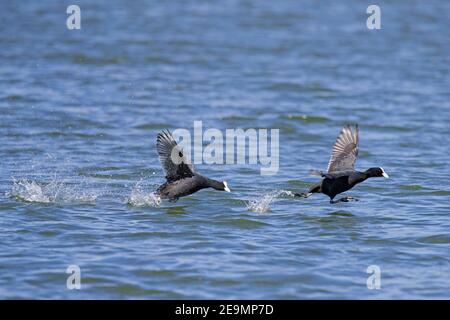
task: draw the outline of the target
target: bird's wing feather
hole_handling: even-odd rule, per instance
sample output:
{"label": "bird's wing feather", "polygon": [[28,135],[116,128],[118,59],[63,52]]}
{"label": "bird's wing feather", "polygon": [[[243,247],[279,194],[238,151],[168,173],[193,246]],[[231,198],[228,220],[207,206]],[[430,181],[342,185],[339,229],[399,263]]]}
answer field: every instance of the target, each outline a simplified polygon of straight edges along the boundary
{"label": "bird's wing feather", "polygon": [[328,173],[339,171],[354,170],[354,165],[357,158],[359,146],[359,130],[358,125],[353,126],[347,125],[342,129],[340,134],[337,138],[335,143],[333,147],[327,170]]}
{"label": "bird's wing feather", "polygon": [[194,167],[189,162],[184,154],[182,149],[177,143],[169,131],[163,131],[158,134],[156,146],[159,157],[160,162],[163,168],[166,175],[166,179],[170,182],[185,178],[194,176]]}

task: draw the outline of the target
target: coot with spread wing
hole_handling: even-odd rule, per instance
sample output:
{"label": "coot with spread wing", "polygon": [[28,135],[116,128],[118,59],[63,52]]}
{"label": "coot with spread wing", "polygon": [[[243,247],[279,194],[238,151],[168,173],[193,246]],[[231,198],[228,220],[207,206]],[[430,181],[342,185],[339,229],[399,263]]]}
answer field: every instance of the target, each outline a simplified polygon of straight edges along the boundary
{"label": "coot with spread wing", "polygon": [[308,193],[295,193],[296,196],[307,198],[314,193],[323,193],[329,196],[332,204],[340,202],[357,201],[357,199],[352,197],[344,197],[334,201],[335,196],[352,188],[357,184],[362,182],[369,178],[376,177],[381,177],[390,178],[382,167],[376,167],[370,168],[364,172],[356,171],[354,167],[358,154],[359,144],[359,130],[358,125],[352,126],[347,124],[342,130],[333,147],[331,157],[329,161],[327,172],[314,171],[312,172],[319,175],[324,178],[321,182],[312,186]]}
{"label": "coot with spread wing", "polygon": [[196,172],[185,156],[181,147],[177,143],[169,131],[163,131],[157,135],[157,142],[156,146],[160,161],[166,175],[166,182],[156,190],[156,194],[162,199],[168,199],[174,202],[178,200],[178,198],[189,195],[205,188],[213,188],[217,190],[230,192],[226,181],[222,182],[205,177]]}

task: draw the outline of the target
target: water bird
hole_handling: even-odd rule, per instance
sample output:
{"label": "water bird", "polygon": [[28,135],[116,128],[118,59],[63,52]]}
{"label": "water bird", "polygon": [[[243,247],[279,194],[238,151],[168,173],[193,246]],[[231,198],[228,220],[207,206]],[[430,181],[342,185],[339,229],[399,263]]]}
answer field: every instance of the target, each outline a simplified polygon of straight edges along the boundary
{"label": "water bird", "polygon": [[363,172],[355,171],[354,166],[358,155],[359,145],[359,129],[357,124],[354,126],[347,124],[341,131],[332,149],[332,153],[328,165],[327,172],[313,170],[311,173],[315,175],[320,175],[324,179],[319,183],[314,185],[309,189],[308,193],[295,193],[295,196],[306,198],[310,196],[314,193],[322,193],[330,196],[330,203],[334,204],[340,202],[358,201],[358,199],[351,197],[344,197],[334,201],[334,199],[337,195],[350,189],[369,178],[376,177],[382,177],[389,178],[389,176],[382,167],[372,167]]}
{"label": "water bird", "polygon": [[204,176],[196,172],[193,166],[188,160],[184,154],[182,149],[177,143],[169,130],[164,130],[157,135],[157,141],[156,146],[160,162],[166,175],[166,182],[156,189],[156,194],[162,199],[168,199],[169,201],[176,202],[180,198],[194,193],[202,189],[208,188],[212,188],[217,190],[231,192],[226,181],[218,181]]}

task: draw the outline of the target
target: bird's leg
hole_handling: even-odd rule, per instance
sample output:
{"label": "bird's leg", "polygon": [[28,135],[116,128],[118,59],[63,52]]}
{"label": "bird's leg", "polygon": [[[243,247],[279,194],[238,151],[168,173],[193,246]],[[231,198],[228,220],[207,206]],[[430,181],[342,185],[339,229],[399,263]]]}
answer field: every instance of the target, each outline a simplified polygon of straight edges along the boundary
{"label": "bird's leg", "polygon": [[313,193],[294,193],[294,195],[295,197],[306,198],[310,197]]}
{"label": "bird's leg", "polygon": [[340,202],[344,202],[359,201],[359,199],[353,197],[347,196],[348,197],[344,197],[337,200],[332,200],[331,198],[330,202],[331,204],[335,204]]}

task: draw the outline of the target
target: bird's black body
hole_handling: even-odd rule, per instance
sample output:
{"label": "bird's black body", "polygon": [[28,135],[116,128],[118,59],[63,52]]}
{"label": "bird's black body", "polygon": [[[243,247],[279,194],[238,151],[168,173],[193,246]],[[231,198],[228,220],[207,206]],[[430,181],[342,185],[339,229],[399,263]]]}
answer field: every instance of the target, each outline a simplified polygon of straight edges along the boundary
{"label": "bird's black body", "polygon": [[194,176],[181,179],[170,182],[166,182],[157,189],[156,192],[161,198],[165,199],[169,199],[175,201],[179,198],[189,195],[201,190],[210,187],[219,190],[224,190],[225,188],[223,183],[215,180],[209,179],[205,177],[198,174],[195,174]]}
{"label": "bird's black body", "polygon": [[308,193],[298,193],[295,195],[302,197],[308,197],[314,193],[322,193],[328,195],[331,203],[335,203],[341,201],[345,202],[356,199],[349,197],[342,198],[334,202],[334,198],[339,194],[349,190],[357,184],[362,182],[371,177],[389,177],[381,167],[370,168],[364,172],[354,171],[354,164],[358,154],[359,134],[358,125],[352,130],[351,126],[347,125],[341,132],[337,139],[333,149],[332,155],[330,159],[327,173],[314,171],[323,177],[322,182],[311,187]]}
{"label": "bird's black body", "polygon": [[327,178],[323,179],[322,183],[321,184],[321,192],[329,196],[331,200],[333,200],[337,194],[343,193],[344,192],[352,188],[354,185],[350,184],[349,181],[348,177],[344,176],[336,179],[331,179]]}
{"label": "bird's black body", "polygon": [[170,132],[162,131],[164,132],[158,134],[157,141],[157,149],[161,163],[166,174],[166,182],[159,187],[156,191],[156,194],[162,199],[168,199],[171,201],[176,201],[181,197],[189,195],[206,188],[213,188],[217,190],[230,192],[226,182],[222,182],[205,177],[196,172],[193,167],[184,156],[183,151],[176,142]]}
{"label": "bird's black body", "polygon": [[321,184],[321,192],[329,196],[332,201],[338,193],[339,194],[349,190],[357,184],[362,182],[369,178],[374,177],[379,177],[383,176],[383,172],[381,168],[371,168],[365,172],[361,172],[355,171],[351,172],[347,172],[341,175],[334,176],[332,175],[326,175]]}

